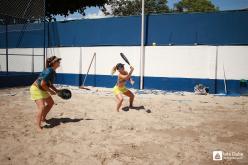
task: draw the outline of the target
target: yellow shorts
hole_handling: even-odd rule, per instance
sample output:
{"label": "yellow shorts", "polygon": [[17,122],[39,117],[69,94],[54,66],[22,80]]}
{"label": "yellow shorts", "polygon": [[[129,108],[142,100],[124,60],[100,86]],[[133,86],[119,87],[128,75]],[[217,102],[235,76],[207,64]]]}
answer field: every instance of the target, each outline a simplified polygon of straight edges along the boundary
{"label": "yellow shorts", "polygon": [[33,84],[30,88],[31,100],[36,100],[45,99],[51,96],[50,95],[47,91],[44,91],[40,89],[34,85]]}
{"label": "yellow shorts", "polygon": [[114,96],[115,95],[117,95],[121,93],[121,94],[127,92],[128,90],[125,86],[121,87],[115,86],[113,89]]}

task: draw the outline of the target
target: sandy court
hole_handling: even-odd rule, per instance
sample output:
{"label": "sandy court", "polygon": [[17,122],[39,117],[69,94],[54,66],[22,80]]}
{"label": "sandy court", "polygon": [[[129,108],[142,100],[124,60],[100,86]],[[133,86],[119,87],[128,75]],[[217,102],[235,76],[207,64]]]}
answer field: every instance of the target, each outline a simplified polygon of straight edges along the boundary
{"label": "sandy court", "polygon": [[[120,165],[130,164],[141,165],[188,164],[192,165],[197,164],[244,164],[248,164],[248,97],[223,97],[210,95],[206,96],[197,96],[192,93],[166,93],[136,94],[134,105],[139,107],[137,110],[124,108],[125,111],[115,112],[115,101],[110,88],[93,88],[90,91],[72,88],[73,98],[68,101],[63,100],[56,96],[54,98],[56,104],[48,115],[48,121],[44,125],[43,131],[37,132],[34,123],[37,110],[35,104],[30,100],[29,87],[22,87],[20,88],[0,89],[0,114],[1,118],[0,123],[0,159],[1,165],[13,164],[14,165],[42,165],[46,164],[57,165],[66,165],[70,164],[81,165],[87,164],[92,165]],[[212,152],[216,150],[220,150],[226,152],[239,152],[245,155],[239,160],[225,160],[217,162],[212,159]],[[125,97],[124,107],[128,105],[128,99]]]}

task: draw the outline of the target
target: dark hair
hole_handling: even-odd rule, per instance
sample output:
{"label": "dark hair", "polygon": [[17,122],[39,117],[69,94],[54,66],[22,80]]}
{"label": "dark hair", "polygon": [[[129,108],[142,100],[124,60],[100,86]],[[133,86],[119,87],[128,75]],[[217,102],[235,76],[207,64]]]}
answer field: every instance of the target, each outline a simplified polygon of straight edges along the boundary
{"label": "dark hair", "polygon": [[113,67],[111,72],[112,76],[116,71],[117,70],[124,67],[124,64],[120,63],[119,63]]}
{"label": "dark hair", "polygon": [[50,56],[52,57],[47,58],[46,63],[46,69],[48,67],[52,67],[53,63],[62,59],[55,56]]}
{"label": "dark hair", "polygon": [[124,67],[124,64],[120,63],[119,62],[116,66],[117,70],[118,70]]}
{"label": "dark hair", "polygon": [[57,56],[52,56],[46,59],[46,68],[49,67],[51,67],[51,63],[56,57]]}

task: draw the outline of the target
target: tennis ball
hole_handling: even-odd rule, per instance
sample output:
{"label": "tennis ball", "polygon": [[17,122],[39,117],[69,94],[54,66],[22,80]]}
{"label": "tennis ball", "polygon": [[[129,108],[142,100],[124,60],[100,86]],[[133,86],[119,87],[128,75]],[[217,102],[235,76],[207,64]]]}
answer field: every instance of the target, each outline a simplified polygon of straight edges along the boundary
{"label": "tennis ball", "polygon": [[151,110],[149,109],[146,110],[147,113],[151,113]]}
{"label": "tennis ball", "polygon": [[154,42],[151,44],[154,46],[156,46],[156,43]]}

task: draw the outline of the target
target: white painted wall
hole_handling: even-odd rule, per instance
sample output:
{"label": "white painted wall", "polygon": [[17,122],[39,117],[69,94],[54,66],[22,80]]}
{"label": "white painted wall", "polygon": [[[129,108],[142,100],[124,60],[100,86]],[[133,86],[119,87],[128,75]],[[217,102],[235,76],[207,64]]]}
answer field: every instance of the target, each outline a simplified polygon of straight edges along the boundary
{"label": "white painted wall", "polygon": [[[110,75],[111,73],[112,68],[118,63],[124,63],[125,65],[126,70],[129,70],[129,67],[121,57],[120,52],[124,53],[130,62],[135,68],[133,75],[138,76],[139,74],[139,47],[123,47],[114,46],[110,47],[89,47],[83,48],[82,65],[82,74],[86,73],[90,63],[92,57],[95,51],[96,53],[96,60],[92,63],[92,67],[90,71],[91,74],[94,74],[94,70],[93,66],[95,65],[96,66],[96,70],[96,74],[103,75]],[[96,61],[96,65],[95,64],[95,63]]]}
{"label": "white painted wall", "polygon": [[49,48],[47,51],[47,57],[50,57],[54,55],[58,57],[62,58],[61,65],[61,66],[62,67],[58,68],[57,73],[70,73],[79,74],[79,68],[80,60],[79,62],[80,52],[80,48],[78,47],[71,47],[69,48]]}
{"label": "white painted wall", "polygon": [[14,49],[8,49],[8,53],[10,54],[14,54],[21,55],[19,54],[32,55],[33,53],[33,49],[31,48],[17,48],[19,49],[16,48]]}
{"label": "white painted wall", "polygon": [[[33,72],[38,72],[42,70],[43,68],[43,57],[38,55],[42,55],[44,50],[41,48],[19,48],[17,49],[8,49],[9,56],[8,57],[8,61],[9,71],[18,72],[32,72],[33,69],[35,71]],[[0,55],[0,71],[6,71],[6,56],[4,55]],[[0,54],[5,54],[6,52],[6,50],[4,49],[0,49]],[[34,55],[34,67],[32,64],[32,55]]]}
{"label": "white painted wall", "polygon": [[244,79],[248,80],[248,46],[219,46],[218,49],[218,62],[217,69],[218,67],[217,78],[219,79],[223,79],[223,63],[226,77],[226,79],[230,79],[237,80]]}
{"label": "white painted wall", "polygon": [[[226,78],[235,80],[248,79],[248,67],[247,63],[248,59],[248,46],[168,46],[147,46],[145,49],[145,76],[162,77],[173,77],[215,79],[223,79],[223,63],[224,63]],[[89,65],[95,51],[96,53],[96,58],[93,62],[89,74],[110,75],[112,67],[119,62],[125,63],[120,56],[120,52],[124,53],[135,68],[134,75],[139,77],[140,57],[140,46],[109,46],[107,47],[87,47],[55,48],[51,48],[47,49],[48,57],[55,55],[62,58],[61,65],[57,72],[59,73],[63,73],[86,74]],[[31,71],[32,68],[31,63],[31,56],[9,56],[9,71]],[[9,49],[9,53],[22,54],[43,54],[43,49]],[[34,71],[41,71],[43,68],[43,57],[35,56],[35,66]],[[6,69],[6,62],[5,56],[0,56],[0,63],[2,71]],[[5,49],[0,49],[0,53],[5,53]],[[128,64],[125,65],[128,71],[129,69]]]}
{"label": "white painted wall", "polygon": [[6,71],[6,56],[0,55],[0,73],[2,71]]}
{"label": "white painted wall", "polygon": [[2,71],[6,71],[6,56],[2,55],[3,54],[7,53],[6,52],[6,50],[4,49],[0,49],[0,55],[1,53],[0,58],[0,73]]}
{"label": "white painted wall", "polygon": [[214,68],[212,67],[213,63],[213,59],[215,55],[215,47],[211,46],[149,46],[145,48],[145,76],[152,76],[156,75],[158,77],[173,77],[196,78],[213,78]]}
{"label": "white painted wall", "polygon": [[[123,52],[127,57],[133,66],[135,66],[135,70],[132,74],[138,76],[139,74],[139,47],[122,47],[114,46],[112,47],[87,47],[59,48],[49,48],[48,51],[48,57],[55,55],[61,58],[62,58],[61,65],[60,69],[59,67],[56,73],[77,73],[86,74],[93,56],[95,52],[96,53],[96,57],[93,61],[91,67],[89,71],[89,74],[107,75],[110,75],[112,69],[117,63],[122,62],[120,63],[125,63],[122,59],[119,52]],[[129,71],[129,67],[126,63],[126,67]]]}

